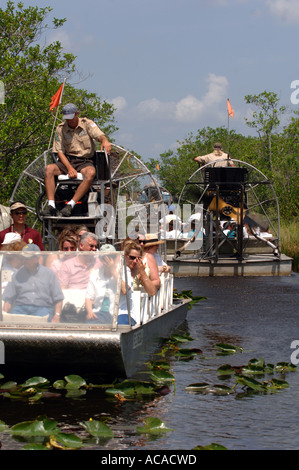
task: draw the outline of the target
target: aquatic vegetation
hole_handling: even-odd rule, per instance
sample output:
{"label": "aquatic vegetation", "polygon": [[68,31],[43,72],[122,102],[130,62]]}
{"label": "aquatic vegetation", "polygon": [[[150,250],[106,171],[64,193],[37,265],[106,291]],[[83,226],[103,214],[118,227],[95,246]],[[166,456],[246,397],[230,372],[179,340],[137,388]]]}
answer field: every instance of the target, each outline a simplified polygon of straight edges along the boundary
{"label": "aquatic vegetation", "polygon": [[238,346],[234,346],[229,344],[223,343],[217,343],[215,346],[216,348],[219,352],[220,353],[224,355],[225,354],[234,354],[237,352],[243,352],[243,350],[242,348]]}
{"label": "aquatic vegetation", "polygon": [[181,299],[179,298],[186,299],[190,299],[190,301],[188,305],[188,309],[191,309],[193,305],[194,305],[200,301],[205,300],[206,300],[206,297],[202,296],[193,296],[191,290],[184,290],[180,292],[177,292],[175,288],[173,294],[173,299]]}
{"label": "aquatic vegetation", "polygon": [[214,450],[219,451],[224,450],[228,450],[227,448],[219,444],[215,443],[211,443],[211,444],[204,446],[197,445],[194,449],[191,449],[197,451],[204,450]]}
{"label": "aquatic vegetation", "polygon": [[101,421],[97,420],[89,419],[91,420],[80,423],[83,427],[91,436],[103,438],[107,439],[114,437],[114,434],[110,427]]}
{"label": "aquatic vegetation", "polygon": [[[190,334],[178,334],[166,339],[161,351],[164,360],[151,361],[147,364],[149,371],[147,381],[127,380],[110,384],[96,384],[88,383],[83,377],[73,374],[57,380],[52,383],[44,377],[36,376],[30,378],[20,384],[12,380],[6,381],[4,376],[0,373],[0,397],[13,401],[17,400],[32,404],[41,400],[47,400],[53,398],[76,398],[81,397],[89,391],[100,389],[108,401],[114,400],[117,406],[126,406],[126,402],[141,400],[149,400],[170,393],[171,387],[175,382],[175,377],[171,372],[171,364],[175,361],[190,361],[199,356],[203,361],[207,360],[199,348],[186,348],[186,343],[194,341]],[[205,369],[205,378],[208,371],[216,375],[222,380],[230,380],[230,383],[209,383],[205,381],[192,383],[185,388],[186,392],[196,395],[232,396],[237,399],[258,394],[271,394],[282,391],[290,386],[285,379],[286,374],[296,371],[297,367],[291,363],[285,362],[279,362],[275,364],[267,364],[263,358],[254,358],[249,360],[247,364],[239,365],[223,364],[216,369]],[[104,420],[91,419],[76,424],[81,427],[80,437],[72,433],[64,432],[55,420],[45,417],[39,417],[31,421],[20,422],[10,427],[5,422],[0,420],[0,434],[7,433],[20,442],[27,442],[22,449],[29,450],[48,450],[52,449],[61,450],[86,448],[90,445],[98,444],[104,446],[108,440],[115,438],[114,432],[108,424],[110,416],[106,416]],[[143,434],[151,436],[158,436],[171,431],[160,418],[151,416],[144,419],[144,426],[136,427],[136,434]],[[220,356],[225,356],[245,351],[241,347],[218,342],[215,347]],[[194,450],[228,450],[219,444],[212,443],[205,446],[197,446]]]}
{"label": "aquatic vegetation", "polygon": [[[253,375],[262,376],[275,374],[275,372],[282,374],[294,371],[298,368],[291,363],[281,362],[275,365],[265,363],[264,359],[260,358],[259,359],[253,358],[246,365],[238,366],[234,366],[227,364],[220,366],[217,370],[218,375],[222,378],[229,378],[233,376],[235,380],[235,384],[230,387],[221,385],[211,385],[205,382],[203,383],[195,383],[188,385],[185,389],[187,392],[201,394],[201,393],[220,394],[230,394],[235,393],[239,397],[242,391],[242,397],[248,393],[265,393],[278,391],[290,387],[287,381],[272,377],[267,380],[260,381],[252,377]],[[237,387],[238,384],[242,387],[241,391]]]}
{"label": "aquatic vegetation", "polygon": [[137,427],[137,432],[141,434],[145,433],[146,434],[159,434],[173,431],[173,429],[168,428],[159,418],[153,417],[149,417],[144,420],[145,426],[143,427]]}

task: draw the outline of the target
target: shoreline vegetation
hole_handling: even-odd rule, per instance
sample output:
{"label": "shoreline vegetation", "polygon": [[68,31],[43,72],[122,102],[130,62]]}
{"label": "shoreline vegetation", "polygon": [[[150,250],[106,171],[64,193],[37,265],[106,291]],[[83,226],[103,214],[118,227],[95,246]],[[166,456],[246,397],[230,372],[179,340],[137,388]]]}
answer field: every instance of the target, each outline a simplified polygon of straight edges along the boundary
{"label": "shoreline vegetation", "polygon": [[281,224],[281,251],[287,256],[293,258],[292,266],[294,272],[299,272],[299,224],[297,221],[287,222],[283,221]]}

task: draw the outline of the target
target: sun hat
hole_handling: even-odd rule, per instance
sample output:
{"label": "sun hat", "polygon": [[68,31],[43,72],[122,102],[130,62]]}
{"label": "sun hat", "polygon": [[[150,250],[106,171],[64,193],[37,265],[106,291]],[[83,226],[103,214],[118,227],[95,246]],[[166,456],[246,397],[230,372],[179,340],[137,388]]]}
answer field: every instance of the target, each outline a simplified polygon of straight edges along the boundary
{"label": "sun hat", "polygon": [[99,251],[106,251],[115,252],[116,250],[114,246],[110,244],[105,244],[101,246]]}
{"label": "sun hat", "polygon": [[146,234],[145,238],[146,239],[142,240],[144,244],[145,248],[152,246],[163,244],[166,242],[163,240],[159,240],[157,235],[155,234]]}
{"label": "sun hat", "polygon": [[74,104],[70,103],[69,103],[65,105],[62,110],[63,115],[63,119],[70,120],[74,118],[75,114],[78,110],[77,108]]}
{"label": "sun hat", "polygon": [[13,211],[20,208],[25,208],[27,211],[27,208],[25,204],[19,201],[16,202],[12,203],[11,203],[10,207],[10,211]]}
{"label": "sun hat", "polygon": [[2,243],[2,245],[5,245],[13,243],[21,240],[21,238],[20,234],[13,232],[9,232],[8,234],[7,232]]}

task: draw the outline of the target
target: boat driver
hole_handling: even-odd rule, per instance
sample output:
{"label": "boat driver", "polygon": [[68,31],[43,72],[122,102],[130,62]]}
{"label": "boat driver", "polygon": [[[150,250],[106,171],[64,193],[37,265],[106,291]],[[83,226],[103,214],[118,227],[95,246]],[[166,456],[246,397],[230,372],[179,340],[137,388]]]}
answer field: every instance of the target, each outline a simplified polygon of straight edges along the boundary
{"label": "boat driver", "polygon": [[210,163],[214,163],[212,167],[221,167],[234,166],[233,162],[229,159],[229,154],[223,152],[221,143],[215,143],[214,145],[213,152],[209,154],[195,157],[194,160],[198,162],[200,165],[204,165]]}
{"label": "boat driver", "polygon": [[55,216],[59,215],[58,210],[56,209],[54,197],[55,191],[55,181],[54,177],[63,174],[67,175],[71,178],[77,178],[77,171],[83,174],[83,181],[79,185],[73,197],[60,212],[61,216],[68,217],[72,215],[72,210],[77,202],[84,196],[90,187],[95,176],[95,168],[92,159],[95,152],[95,140],[101,142],[101,149],[105,149],[108,155],[111,153],[111,145],[106,136],[93,121],[85,117],[79,117],[79,112],[76,106],[72,103],[68,103],[62,108],[63,117],[65,121],[57,126],[54,138],[53,147],[53,153],[57,154],[58,159],[57,163],[47,165],[45,175],[45,183],[48,201],[48,206],[43,213],[44,216]]}

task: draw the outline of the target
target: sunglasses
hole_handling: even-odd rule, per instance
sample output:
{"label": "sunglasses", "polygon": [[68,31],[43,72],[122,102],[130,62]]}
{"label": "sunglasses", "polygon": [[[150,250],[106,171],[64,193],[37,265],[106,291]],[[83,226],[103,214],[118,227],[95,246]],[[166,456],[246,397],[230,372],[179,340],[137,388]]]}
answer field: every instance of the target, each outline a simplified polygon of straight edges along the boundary
{"label": "sunglasses", "polygon": [[26,215],[27,213],[27,211],[15,211],[14,214],[18,216],[21,215]]}
{"label": "sunglasses", "polygon": [[129,259],[132,260],[132,261],[142,259],[139,257],[128,255]]}

